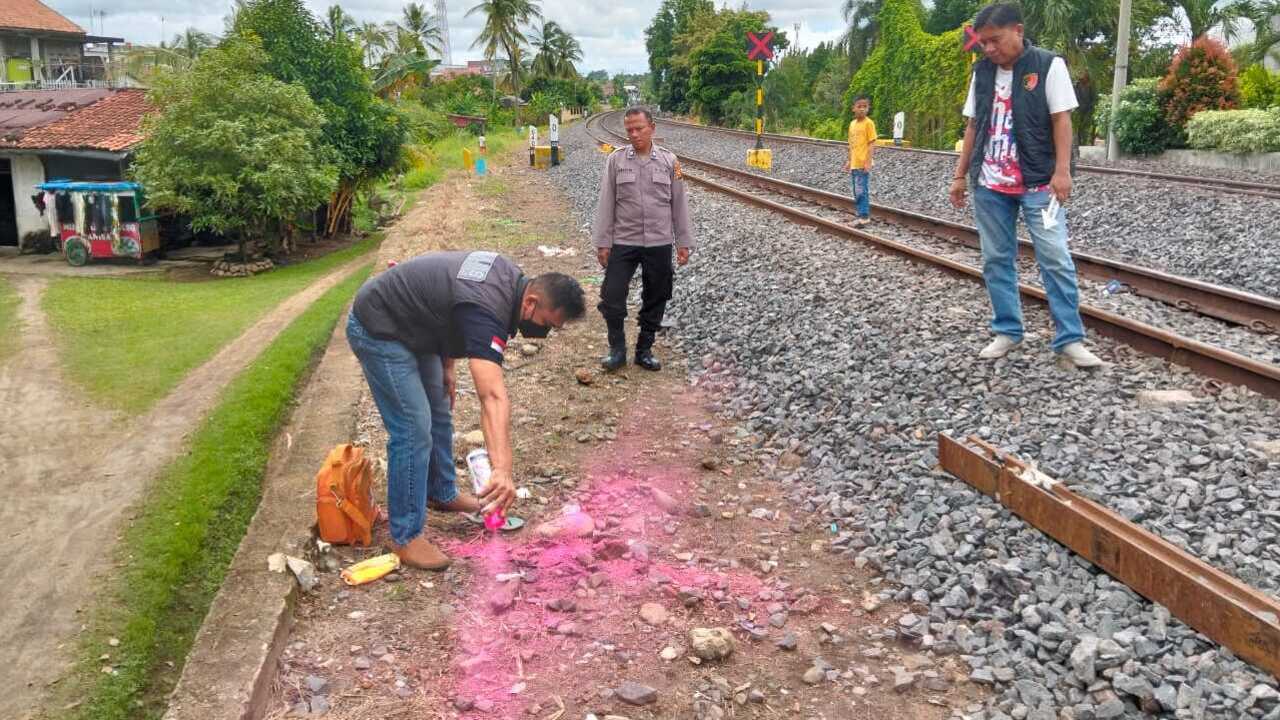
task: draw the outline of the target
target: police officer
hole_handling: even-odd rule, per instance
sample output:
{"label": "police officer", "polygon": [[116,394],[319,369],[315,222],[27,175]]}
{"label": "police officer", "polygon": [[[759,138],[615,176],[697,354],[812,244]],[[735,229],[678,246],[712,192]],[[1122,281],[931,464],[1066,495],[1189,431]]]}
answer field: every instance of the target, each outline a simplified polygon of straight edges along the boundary
{"label": "police officer", "polygon": [[634,106],[624,113],[624,126],[632,145],[614,151],[606,162],[592,234],[599,262],[605,271],[598,308],[607,324],[609,354],[600,361],[605,370],[613,371],[626,363],[626,344],[624,324],[630,282],[638,265],[642,276],[642,305],[639,314],[639,333],[635,350],[635,363],[648,370],[661,370],[661,363],[652,355],[652,346],[672,292],[673,278],[672,256],[674,243],[676,263],[686,265],[693,249],[685,187],[675,155],[668,150],[654,146],[651,140],[656,127],[649,110]]}
{"label": "police officer", "polygon": [[[585,314],[583,291],[575,279],[559,273],[546,273],[529,280],[513,262],[490,251],[428,253],[393,267],[363,285],[356,296],[346,329],[349,343],[359,361],[387,431],[387,486],[391,549],[409,566],[437,571],[448,567],[450,559],[423,535],[427,507],[448,512],[505,511],[514,500],[509,402],[503,380],[502,361],[508,340],[518,332],[525,337],[540,338]],[[455,359],[467,358],[481,409],[482,429],[494,473],[480,499],[459,494],[455,481],[452,414],[456,388]]]}

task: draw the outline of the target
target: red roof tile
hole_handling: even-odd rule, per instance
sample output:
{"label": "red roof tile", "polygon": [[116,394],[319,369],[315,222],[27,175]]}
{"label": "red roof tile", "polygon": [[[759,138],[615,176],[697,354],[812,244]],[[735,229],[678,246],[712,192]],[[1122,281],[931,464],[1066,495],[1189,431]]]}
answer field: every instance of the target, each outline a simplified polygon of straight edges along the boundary
{"label": "red roof tile", "polygon": [[37,0],[3,0],[0,4],[0,28],[46,31],[84,35],[86,30]]}
{"label": "red roof tile", "polygon": [[143,90],[132,89],[111,91],[103,98],[89,105],[71,111],[52,121],[27,130],[18,138],[0,139],[0,147],[35,150],[61,149],[76,150],[95,150],[117,152],[128,150],[143,139],[141,124],[143,117],[153,110]]}

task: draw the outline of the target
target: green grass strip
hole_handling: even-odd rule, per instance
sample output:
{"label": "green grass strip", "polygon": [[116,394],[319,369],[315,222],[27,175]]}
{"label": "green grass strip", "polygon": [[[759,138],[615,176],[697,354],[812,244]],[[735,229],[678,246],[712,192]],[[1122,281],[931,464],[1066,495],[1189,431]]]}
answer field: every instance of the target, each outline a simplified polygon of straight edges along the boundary
{"label": "green grass strip", "polygon": [[76,709],[56,712],[54,716],[100,720],[160,717],[196,634],[260,500],[262,481],[271,443],[288,412],[300,382],[329,339],[341,312],[372,269],[369,265],[325,293],[286,328],[258,359],[229,385],[218,404],[193,437],[189,453],[166,468],[137,510],[119,545],[119,560],[86,644],[78,685],[67,690],[79,696]]}
{"label": "green grass strip", "polygon": [[16,335],[18,331],[16,317],[19,299],[11,283],[0,276],[0,361],[4,360],[13,352],[17,345]]}
{"label": "green grass strip", "polygon": [[184,377],[282,301],[339,266],[374,249],[380,238],[373,237],[319,258],[246,278],[211,279],[199,282],[177,282],[161,278],[60,278],[52,281],[41,302],[57,337],[60,354],[68,374],[94,401],[130,414],[141,413],[170,392]]}

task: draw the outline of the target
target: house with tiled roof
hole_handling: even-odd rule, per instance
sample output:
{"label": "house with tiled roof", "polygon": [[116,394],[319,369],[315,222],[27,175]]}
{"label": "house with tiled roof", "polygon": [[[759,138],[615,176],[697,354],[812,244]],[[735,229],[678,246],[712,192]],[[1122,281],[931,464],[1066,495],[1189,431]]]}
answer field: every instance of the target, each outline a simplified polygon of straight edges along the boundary
{"label": "house with tiled roof", "polygon": [[89,36],[83,28],[37,0],[0,0],[0,245],[24,247],[36,236],[49,228],[31,200],[35,185],[48,179],[97,180],[122,180],[133,149],[141,140],[141,120],[149,110],[142,90],[114,88],[102,57],[85,54],[86,43],[105,44],[108,50],[123,39]]}

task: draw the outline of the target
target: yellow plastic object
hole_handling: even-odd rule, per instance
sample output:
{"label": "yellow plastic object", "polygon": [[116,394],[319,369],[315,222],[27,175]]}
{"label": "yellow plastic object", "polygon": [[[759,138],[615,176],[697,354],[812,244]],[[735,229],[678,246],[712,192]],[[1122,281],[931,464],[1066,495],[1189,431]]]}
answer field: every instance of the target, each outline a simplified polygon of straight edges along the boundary
{"label": "yellow plastic object", "polygon": [[[892,138],[878,138],[875,143],[878,146],[894,146],[895,144]],[[908,140],[904,140],[899,147],[912,147],[912,142]]]}
{"label": "yellow plastic object", "polygon": [[539,145],[535,147],[535,159],[534,166],[538,169],[549,169],[551,160],[551,147],[548,145]]}
{"label": "yellow plastic object", "polygon": [[386,553],[357,563],[343,570],[340,575],[343,581],[352,586],[365,584],[381,578],[400,567],[400,558],[393,553]]}
{"label": "yellow plastic object", "polygon": [[763,170],[771,170],[772,152],[770,148],[753,149],[748,150],[747,163],[748,166],[757,168]]}
{"label": "yellow plastic object", "polygon": [[605,154],[611,154],[615,150],[614,146],[608,143],[600,143],[599,147],[601,152]]}
{"label": "yellow plastic object", "polygon": [[464,167],[469,171],[474,170],[474,160],[472,152],[469,148],[462,148],[462,154]]}

